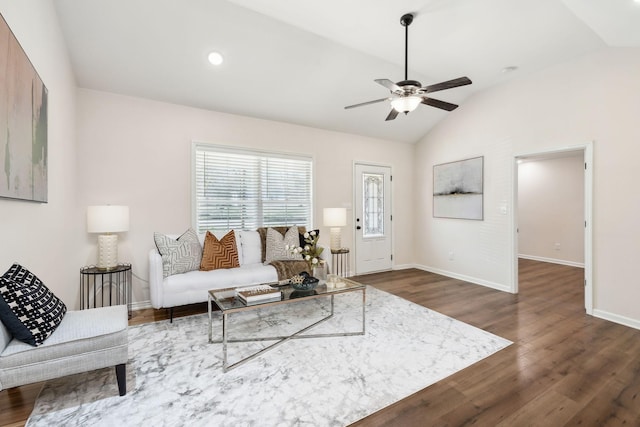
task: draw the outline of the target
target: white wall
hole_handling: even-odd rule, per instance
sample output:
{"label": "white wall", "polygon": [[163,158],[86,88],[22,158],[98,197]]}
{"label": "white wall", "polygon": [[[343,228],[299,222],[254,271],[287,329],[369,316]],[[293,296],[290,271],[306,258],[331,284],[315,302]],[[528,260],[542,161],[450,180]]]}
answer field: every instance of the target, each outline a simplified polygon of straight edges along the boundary
{"label": "white wall", "polygon": [[[393,171],[394,229],[394,261],[396,265],[409,264],[414,260],[411,249],[413,216],[412,205],[412,166],[413,145],[215,112],[101,92],[81,89],[78,93],[78,150],[80,206],[84,209],[91,204],[122,204],[130,206],[130,231],[120,235],[119,258],[133,263],[134,281],[134,301],[143,303],[149,299],[147,283],[140,279],[148,279],[148,250],[154,247],[152,232],[181,233],[191,225],[190,162],[191,144],[193,140],[222,144],[313,155],[315,161],[315,225],[321,228],[321,241],[328,246],[329,230],[322,226],[322,208],[347,206],[352,203],[353,160],[366,161],[390,165]],[[95,263],[95,236],[87,234],[82,249],[85,263]],[[352,217],[343,231],[343,244],[352,248]]]}
{"label": "white wall", "polygon": [[[415,249],[419,265],[470,278],[477,282],[507,289],[510,285],[512,260],[509,215],[501,213],[501,208],[513,209],[513,155],[581,144],[594,140],[594,241],[594,313],[640,327],[640,287],[636,285],[638,280],[637,261],[640,257],[640,198],[633,193],[633,183],[640,181],[640,169],[637,164],[640,157],[640,127],[637,122],[640,114],[640,48],[620,48],[604,50],[519,79],[476,95],[455,111],[416,146],[415,165],[425,165],[415,169],[415,187],[418,191],[416,208]],[[431,164],[485,155],[485,220],[481,222],[431,218]],[[450,262],[445,254],[453,248],[456,252],[456,259]]]}
{"label": "white wall", "polygon": [[14,262],[19,262],[34,273],[72,309],[78,307],[79,293],[79,269],[81,265],[80,249],[82,224],[80,224],[76,200],[75,83],[68,56],[52,3],[48,0],[0,0],[0,11],[48,89],[48,204],[0,199],[0,233],[2,240],[0,247],[0,275]]}
{"label": "white wall", "polygon": [[584,266],[584,162],[582,152],[575,156],[524,161],[518,165],[518,246],[519,256],[526,258],[575,266]]}

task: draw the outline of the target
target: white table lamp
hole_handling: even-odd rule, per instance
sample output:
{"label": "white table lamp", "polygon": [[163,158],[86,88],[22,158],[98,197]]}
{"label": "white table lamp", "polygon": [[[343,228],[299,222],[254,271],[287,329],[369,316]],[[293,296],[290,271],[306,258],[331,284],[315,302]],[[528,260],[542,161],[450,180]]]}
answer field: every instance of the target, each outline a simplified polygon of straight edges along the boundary
{"label": "white table lamp", "polygon": [[346,226],[347,224],[347,214],[345,208],[324,208],[323,213],[323,222],[325,227],[330,227],[330,249],[334,250],[341,249],[341,227]]}
{"label": "white table lamp", "polygon": [[101,233],[98,238],[98,245],[97,268],[107,270],[114,268],[118,265],[117,242],[118,238],[116,233],[129,231],[129,206],[124,206],[102,205],[100,206],[89,206],[87,212],[87,231],[90,233]]}

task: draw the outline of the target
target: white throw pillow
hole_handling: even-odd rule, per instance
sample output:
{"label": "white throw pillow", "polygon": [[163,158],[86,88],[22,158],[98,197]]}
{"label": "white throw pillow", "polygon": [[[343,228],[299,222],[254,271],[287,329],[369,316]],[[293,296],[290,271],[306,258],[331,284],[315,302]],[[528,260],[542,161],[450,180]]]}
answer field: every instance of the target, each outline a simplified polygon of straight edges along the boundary
{"label": "white throw pillow", "polygon": [[298,227],[290,227],[283,237],[281,233],[271,228],[267,228],[266,239],[265,264],[268,264],[273,261],[290,260],[299,260],[301,255],[291,253],[291,251],[286,249],[287,244],[290,248],[299,246],[299,236]]}
{"label": "white throw pillow", "polygon": [[261,238],[258,231],[251,231],[243,230],[239,232],[239,240],[237,234],[236,238],[240,241],[239,253],[240,265],[251,264],[262,264],[262,257]]}

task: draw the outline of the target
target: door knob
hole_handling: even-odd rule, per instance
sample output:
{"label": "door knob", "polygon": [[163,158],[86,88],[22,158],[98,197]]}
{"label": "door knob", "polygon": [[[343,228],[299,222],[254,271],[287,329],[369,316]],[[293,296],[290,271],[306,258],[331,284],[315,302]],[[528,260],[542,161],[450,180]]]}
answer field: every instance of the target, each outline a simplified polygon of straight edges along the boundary
{"label": "door knob", "polygon": [[362,229],[360,228],[362,227],[358,225],[356,228],[358,230]]}

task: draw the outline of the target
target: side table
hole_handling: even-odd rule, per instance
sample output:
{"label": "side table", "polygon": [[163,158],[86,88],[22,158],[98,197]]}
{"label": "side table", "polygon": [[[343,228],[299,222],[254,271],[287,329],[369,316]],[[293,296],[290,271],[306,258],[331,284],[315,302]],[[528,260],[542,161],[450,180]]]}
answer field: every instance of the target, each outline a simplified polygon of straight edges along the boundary
{"label": "side table", "polygon": [[333,267],[334,265],[335,274],[342,277],[348,277],[349,273],[349,252],[350,252],[348,248],[341,248],[339,249],[331,249]]}
{"label": "side table", "polygon": [[108,270],[100,269],[94,266],[88,266],[80,268],[80,291],[81,309],[100,307],[115,305],[126,304],[128,311],[128,317],[132,318],[132,275],[131,264],[118,264],[116,267]]}

